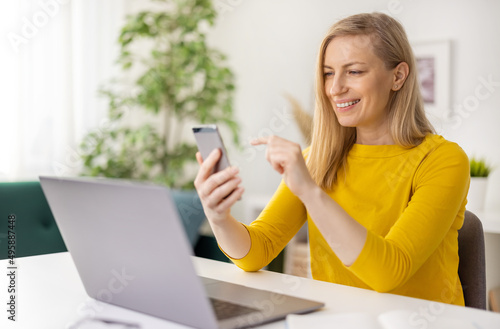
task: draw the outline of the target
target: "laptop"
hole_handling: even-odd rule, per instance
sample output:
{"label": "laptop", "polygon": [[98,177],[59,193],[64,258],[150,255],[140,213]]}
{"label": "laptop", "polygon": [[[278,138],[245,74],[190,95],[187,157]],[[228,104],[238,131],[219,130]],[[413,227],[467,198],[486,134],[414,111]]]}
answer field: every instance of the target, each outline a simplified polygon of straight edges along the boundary
{"label": "laptop", "polygon": [[168,187],[151,184],[115,179],[87,178],[64,178],[42,176],[40,182],[66,246],[71,255],[88,296],[98,300],[192,327],[206,329],[225,328],[244,328],[285,318],[289,313],[307,313],[323,307],[323,303],[285,295],[277,296],[275,292],[260,290],[198,276],[192,261],[192,250]]}

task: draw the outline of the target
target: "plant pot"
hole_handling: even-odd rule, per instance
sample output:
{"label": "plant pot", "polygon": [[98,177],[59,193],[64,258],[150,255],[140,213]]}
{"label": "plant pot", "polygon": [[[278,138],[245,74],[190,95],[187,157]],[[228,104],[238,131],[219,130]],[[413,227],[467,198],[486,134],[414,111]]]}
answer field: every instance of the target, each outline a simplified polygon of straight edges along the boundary
{"label": "plant pot", "polygon": [[475,212],[480,212],[484,211],[484,207],[486,195],[487,183],[487,177],[471,177],[469,190],[467,198],[468,202],[465,209]]}

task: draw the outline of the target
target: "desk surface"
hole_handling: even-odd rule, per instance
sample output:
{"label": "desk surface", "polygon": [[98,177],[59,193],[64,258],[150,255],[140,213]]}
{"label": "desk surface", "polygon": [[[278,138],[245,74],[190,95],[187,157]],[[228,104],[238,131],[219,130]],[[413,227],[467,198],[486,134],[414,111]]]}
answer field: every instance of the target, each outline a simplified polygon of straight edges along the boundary
{"label": "desk surface", "polygon": [[[60,253],[17,259],[18,269],[17,285],[19,290],[17,297],[18,322],[7,321],[5,299],[8,283],[6,274],[0,275],[0,289],[3,308],[0,320],[0,328],[37,328],[41,329],[66,328],[75,321],[85,316],[92,315],[141,323],[142,329],[151,328],[185,328],[185,327],[142,314],[96,301],[87,297],[69,253]],[[451,317],[473,321],[477,328],[500,328],[500,314],[388,294],[384,294],[371,291],[265,271],[246,273],[231,264],[193,257],[198,274],[253,287],[326,302],[326,306],[320,313],[364,312],[376,315],[391,310],[402,309],[414,312],[416,317],[433,319],[437,316]],[[264,325],[262,328],[285,328],[285,321]],[[7,260],[1,260],[0,265],[7,272]]]}

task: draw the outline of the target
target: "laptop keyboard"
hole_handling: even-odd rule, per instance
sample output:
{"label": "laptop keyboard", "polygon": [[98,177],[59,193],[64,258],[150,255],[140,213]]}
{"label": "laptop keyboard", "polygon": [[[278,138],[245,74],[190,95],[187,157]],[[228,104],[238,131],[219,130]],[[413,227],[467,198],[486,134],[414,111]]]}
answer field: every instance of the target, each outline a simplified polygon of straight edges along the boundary
{"label": "laptop keyboard", "polygon": [[245,306],[217,299],[210,298],[215,313],[218,320],[222,320],[226,319],[259,311],[258,309],[252,308]]}

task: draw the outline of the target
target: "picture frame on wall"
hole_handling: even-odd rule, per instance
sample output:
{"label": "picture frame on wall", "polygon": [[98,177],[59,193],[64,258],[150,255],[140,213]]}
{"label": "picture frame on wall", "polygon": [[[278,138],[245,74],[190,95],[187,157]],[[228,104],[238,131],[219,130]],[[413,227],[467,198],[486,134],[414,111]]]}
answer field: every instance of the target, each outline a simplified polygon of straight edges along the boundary
{"label": "picture frame on wall", "polygon": [[439,40],[435,41],[424,41],[411,43],[414,52],[417,68],[420,87],[423,98],[426,112],[432,123],[439,125],[443,123],[450,113],[450,50],[451,46],[449,40]]}

